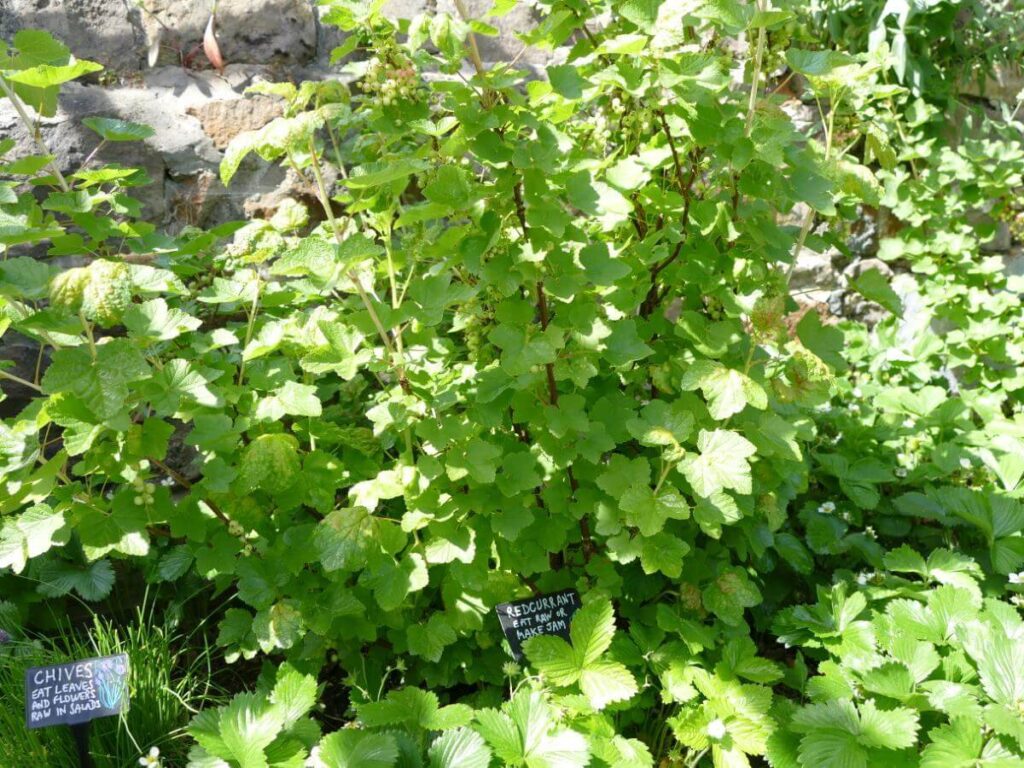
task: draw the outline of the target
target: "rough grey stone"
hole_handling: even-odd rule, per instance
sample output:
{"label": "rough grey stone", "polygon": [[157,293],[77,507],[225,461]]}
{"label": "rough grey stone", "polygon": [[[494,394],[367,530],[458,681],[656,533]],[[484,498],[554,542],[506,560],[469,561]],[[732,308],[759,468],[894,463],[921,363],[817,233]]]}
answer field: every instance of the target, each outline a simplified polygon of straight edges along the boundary
{"label": "rough grey stone", "polygon": [[[10,373],[30,382],[34,380],[37,362],[43,371],[49,362],[49,353],[44,353],[43,360],[39,361],[40,346],[30,338],[9,330],[0,341],[0,360],[5,362],[5,369]],[[0,418],[6,418],[15,415],[31,402],[37,393],[29,387],[4,379],[2,387],[4,398],[0,400]],[[7,362],[13,363],[11,367],[6,367]]]}
{"label": "rough grey stone", "polygon": [[130,0],[0,0],[0,36],[8,40],[16,31],[25,28],[43,28],[62,41],[80,58],[93,60],[115,70],[137,70],[142,63],[144,55],[144,41],[138,11]]}
{"label": "rough grey stone", "polygon": [[1019,277],[1024,276],[1024,246],[1018,246],[1013,248],[1003,255],[1002,258],[1004,265],[1004,271],[1007,276],[1014,277]]}
{"label": "rough grey stone", "polygon": [[801,295],[804,300],[815,302],[826,302],[830,292],[839,286],[839,274],[836,268],[836,262],[841,258],[841,254],[837,249],[831,248],[823,252],[817,252],[804,246],[799,253],[790,282],[792,291]]}
{"label": "rough grey stone", "polygon": [[[523,42],[517,38],[516,34],[528,31],[537,25],[538,18],[534,2],[527,0],[520,2],[506,16],[494,17],[488,15],[494,0],[465,0],[465,6],[469,16],[482,21],[496,28],[499,33],[495,36],[476,35],[476,41],[482,60],[486,63],[509,62],[513,60],[525,66],[540,67],[558,57],[549,52],[527,48]],[[459,12],[454,0],[387,0],[382,11],[392,18],[414,18],[417,14],[439,12],[458,17]]]}
{"label": "rough grey stone", "polygon": [[964,81],[960,87],[960,92],[965,95],[985,98],[994,101],[1013,103],[1017,100],[1018,95],[1024,90],[1024,70],[1019,66],[997,65],[992,76],[988,76],[981,82],[976,78]]}
{"label": "rough grey stone", "polygon": [[[311,0],[219,0],[216,18],[217,41],[226,63],[249,63],[294,66],[311,62],[317,50],[317,19]],[[181,56],[194,55],[201,44],[210,13],[210,3],[191,0],[144,0],[143,24],[149,41],[159,36],[162,49],[160,62],[171,63],[180,61]],[[204,60],[202,54],[198,52],[198,60]]]}
{"label": "rough grey stone", "polygon": [[988,253],[995,253],[1004,252],[1010,249],[1012,242],[1012,238],[1009,226],[1005,221],[995,221],[986,208],[969,211],[966,216],[966,220],[975,230],[975,234],[980,238],[985,238],[980,245],[980,251]]}
{"label": "rough grey stone", "polygon": [[820,118],[814,104],[806,104],[795,98],[787,99],[787,100],[780,105],[781,110],[788,115],[793,122],[796,129],[802,133],[810,132],[817,129],[820,125]]}

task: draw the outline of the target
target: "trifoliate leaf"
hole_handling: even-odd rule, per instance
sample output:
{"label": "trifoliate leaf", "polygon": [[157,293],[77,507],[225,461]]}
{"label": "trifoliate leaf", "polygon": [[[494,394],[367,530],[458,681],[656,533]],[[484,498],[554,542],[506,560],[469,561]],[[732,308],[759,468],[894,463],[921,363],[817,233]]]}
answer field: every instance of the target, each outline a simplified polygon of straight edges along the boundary
{"label": "trifoliate leaf", "polygon": [[429,764],[430,768],[488,768],[491,760],[491,752],[482,736],[470,729],[465,727],[446,731],[432,743],[428,751]]}
{"label": "trifoliate leaf", "polygon": [[398,749],[394,736],[387,734],[377,734],[351,729],[343,729],[326,736],[320,743],[320,759],[327,768],[394,768],[398,759]]}
{"label": "trifoliate leaf", "polygon": [[281,720],[285,727],[289,727],[310,711],[316,705],[317,693],[317,683],[315,678],[310,675],[304,675],[289,667],[279,671],[277,680],[270,695],[270,701],[278,709]]}

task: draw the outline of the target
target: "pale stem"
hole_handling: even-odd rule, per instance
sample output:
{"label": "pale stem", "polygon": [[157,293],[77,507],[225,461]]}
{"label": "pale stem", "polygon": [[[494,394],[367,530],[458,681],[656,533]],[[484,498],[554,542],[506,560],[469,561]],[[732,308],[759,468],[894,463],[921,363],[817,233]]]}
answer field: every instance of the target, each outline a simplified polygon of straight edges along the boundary
{"label": "pale stem", "polygon": [[12,374],[0,369],[0,379],[6,379],[31,389],[42,394],[43,390],[39,386],[29,381],[14,374]]}
{"label": "pale stem", "polygon": [[[11,102],[38,149],[44,155],[50,155],[49,149],[41,137],[34,122],[29,116],[23,102],[5,78],[0,75],[0,88]],[[64,192],[70,191],[70,186],[55,161],[51,158],[49,165],[57,179],[59,185]]]}
{"label": "pale stem", "polygon": [[254,296],[247,319],[247,326],[245,339],[242,351],[242,358],[240,364],[237,384],[241,385],[243,381],[246,367],[245,352],[251,342],[254,330],[256,314],[259,304],[262,283],[258,270],[256,273],[256,283]]}
{"label": "pale stem", "polygon": [[[395,362],[393,347],[388,332],[383,325],[367,291],[364,287],[360,278],[355,271],[349,271],[348,276],[353,283],[359,296],[368,312],[376,328],[389,357],[394,365],[401,381],[406,381],[404,366],[399,362]],[[330,200],[312,135],[309,140],[309,146],[311,163],[318,190],[318,196],[336,240],[340,245],[343,241],[342,236],[330,204]]]}
{"label": "pale stem", "polygon": [[[753,123],[760,80],[766,37],[765,27],[761,26],[758,30],[758,36],[755,49],[753,72],[745,126],[745,136],[749,137],[752,131]],[[759,11],[765,10],[763,0],[757,0],[755,8]]]}
{"label": "pale stem", "polygon": [[85,333],[92,360],[95,362],[97,358],[96,346],[91,324],[87,320],[81,310],[78,315]]}
{"label": "pale stem", "polygon": [[[486,69],[480,55],[475,35],[471,30],[468,34],[470,60],[479,75],[485,74]],[[462,19],[468,23],[472,18],[463,0],[454,0],[455,7]]]}

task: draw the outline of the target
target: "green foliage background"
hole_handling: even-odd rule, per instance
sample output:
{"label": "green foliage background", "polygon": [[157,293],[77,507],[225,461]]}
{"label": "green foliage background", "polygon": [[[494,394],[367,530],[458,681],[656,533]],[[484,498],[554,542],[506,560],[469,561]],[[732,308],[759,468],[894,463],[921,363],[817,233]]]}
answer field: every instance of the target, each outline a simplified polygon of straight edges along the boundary
{"label": "green foliage background", "polygon": [[[40,620],[44,600],[102,601],[132,579],[216,593],[217,644],[227,663],[261,671],[256,687],[194,717],[190,767],[582,766],[960,766],[1024,764],[1024,626],[1016,606],[1023,556],[1020,282],[980,248],[997,221],[1017,218],[1024,156],[1013,106],[996,119],[978,114],[951,140],[944,108],[957,59],[910,66],[883,12],[867,47],[858,29],[801,9],[724,1],[548,1],[528,44],[568,52],[537,79],[508,62],[484,66],[474,40],[495,31],[483,21],[441,14],[394,26],[373,3],[332,0],[324,20],[350,33],[336,55],[356,81],[260,84],[252,90],[281,99],[285,115],[232,141],[220,170],[225,184],[252,156],[286,165],[307,183],[314,206],[290,200],[271,217],[169,236],[143,220],[133,193],[145,174],[118,166],[84,167],[65,177],[47,152],[7,162],[0,192],[0,331],[22,333],[41,344],[40,376],[30,382],[0,368],[0,376],[37,394],[0,425],[0,626],[19,639]],[[898,280],[867,269],[849,284],[882,314],[872,325],[799,311],[788,284],[801,251],[844,245],[851,226],[881,208],[901,224],[881,237],[878,256],[898,269]],[[60,84],[96,70],[43,32],[21,31],[3,53],[0,87],[26,116],[52,114]],[[584,596],[569,642],[543,635],[527,642],[527,666],[511,663],[493,611],[498,602],[572,586]],[[146,139],[146,127],[98,117],[86,122],[103,143]],[[821,119],[803,134],[781,104],[788,85]],[[907,12],[896,35],[932,35]],[[38,254],[79,257],[82,266],[60,270]],[[983,42],[1005,40],[1002,27],[983,28]],[[983,207],[992,225],[967,223]]]}

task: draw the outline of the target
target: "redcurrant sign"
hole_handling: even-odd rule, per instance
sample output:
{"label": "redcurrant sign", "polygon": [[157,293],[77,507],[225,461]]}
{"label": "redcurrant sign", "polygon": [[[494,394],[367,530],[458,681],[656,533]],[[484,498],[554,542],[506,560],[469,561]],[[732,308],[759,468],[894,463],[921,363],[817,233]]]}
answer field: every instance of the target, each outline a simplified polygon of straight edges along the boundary
{"label": "redcurrant sign", "polygon": [[503,631],[508,640],[513,655],[519,662],[523,657],[522,643],[530,637],[542,634],[559,636],[568,641],[570,639],[569,630],[571,618],[581,606],[580,597],[576,589],[568,589],[555,593],[537,596],[496,606],[497,613]]}

